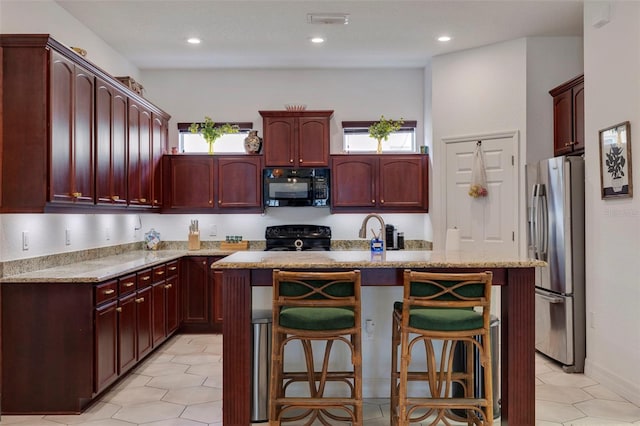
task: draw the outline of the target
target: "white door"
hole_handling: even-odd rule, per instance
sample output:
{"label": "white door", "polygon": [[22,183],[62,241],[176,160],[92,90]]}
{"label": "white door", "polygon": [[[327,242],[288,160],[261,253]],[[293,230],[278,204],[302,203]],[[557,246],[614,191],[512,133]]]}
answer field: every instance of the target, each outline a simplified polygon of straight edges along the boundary
{"label": "white door", "polygon": [[[512,133],[444,140],[446,153],[446,208],[445,215],[447,228],[457,227],[460,231],[461,239],[460,249],[509,255],[518,254],[518,245],[516,241],[518,220],[518,178],[516,165],[517,131]],[[468,195],[471,179],[473,158],[477,143],[480,139],[484,156],[488,187],[488,196],[475,198]]]}

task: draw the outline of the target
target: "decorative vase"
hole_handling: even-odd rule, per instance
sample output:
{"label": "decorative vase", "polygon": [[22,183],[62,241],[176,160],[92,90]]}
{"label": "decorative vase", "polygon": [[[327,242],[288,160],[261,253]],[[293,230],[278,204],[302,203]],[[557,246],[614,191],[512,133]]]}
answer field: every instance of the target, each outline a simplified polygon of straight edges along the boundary
{"label": "decorative vase", "polygon": [[213,149],[214,143],[212,142],[210,142],[208,143],[209,147],[208,154],[211,155],[213,155],[214,151]]}
{"label": "decorative vase", "polygon": [[381,154],[382,152],[382,139],[377,139],[377,154]]}
{"label": "decorative vase", "polygon": [[262,147],[262,138],[257,135],[258,131],[256,130],[251,130],[248,136],[244,139],[244,145],[245,151],[249,154],[258,154]]}

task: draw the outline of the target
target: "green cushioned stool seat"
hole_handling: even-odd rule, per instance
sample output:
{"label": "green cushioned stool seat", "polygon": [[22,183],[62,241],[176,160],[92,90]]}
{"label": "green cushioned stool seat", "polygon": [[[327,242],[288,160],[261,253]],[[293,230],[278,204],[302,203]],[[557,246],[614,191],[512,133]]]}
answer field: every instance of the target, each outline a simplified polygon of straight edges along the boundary
{"label": "green cushioned stool seat", "polygon": [[[483,315],[471,309],[455,308],[412,308],[410,311],[409,326],[416,329],[439,331],[457,331],[478,329],[483,327]],[[403,306],[403,302],[394,302],[394,309],[401,311]]]}
{"label": "green cushioned stool seat", "polygon": [[287,328],[318,331],[327,330],[339,330],[354,327],[355,323],[354,311],[348,308],[334,307],[283,307],[280,314],[280,325]]}

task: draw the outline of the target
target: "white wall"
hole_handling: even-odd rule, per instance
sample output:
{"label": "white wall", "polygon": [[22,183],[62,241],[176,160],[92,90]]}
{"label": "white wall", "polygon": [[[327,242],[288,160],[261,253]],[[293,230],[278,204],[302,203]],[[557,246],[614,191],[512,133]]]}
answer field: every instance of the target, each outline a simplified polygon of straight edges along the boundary
{"label": "white wall", "polygon": [[431,187],[432,201],[430,211],[434,231],[433,242],[436,249],[444,249],[444,221],[445,207],[443,190],[445,181],[442,175],[444,152],[443,138],[508,131],[520,131],[521,149],[526,142],[526,39],[521,39],[435,57],[432,61],[432,75],[433,169]]}
{"label": "white wall", "polygon": [[534,37],[527,39],[527,80],[527,108],[526,113],[527,121],[526,154],[525,163],[533,163],[543,159],[553,157],[553,100],[549,94],[549,90],[583,73],[583,37]]}
{"label": "white wall", "polygon": [[[598,130],[628,120],[631,124],[632,153],[637,155],[632,160],[633,166],[640,164],[637,160],[640,149],[637,130],[640,126],[640,28],[640,2],[614,2],[585,2],[584,28],[586,171],[586,247],[587,347],[586,374],[635,403],[640,404],[640,303],[640,263],[637,258],[640,251],[640,198],[638,180],[639,173],[633,169],[636,192],[632,198],[605,201],[600,198],[600,188]],[[593,28],[594,18],[599,17],[610,3],[610,22],[600,28]]]}
{"label": "white wall", "polygon": [[74,17],[52,0],[1,0],[0,5],[0,33],[22,33],[51,34],[54,39],[68,46],[81,47],[87,51],[87,59],[109,73],[115,76],[131,76],[138,81],[140,71],[132,64]]}

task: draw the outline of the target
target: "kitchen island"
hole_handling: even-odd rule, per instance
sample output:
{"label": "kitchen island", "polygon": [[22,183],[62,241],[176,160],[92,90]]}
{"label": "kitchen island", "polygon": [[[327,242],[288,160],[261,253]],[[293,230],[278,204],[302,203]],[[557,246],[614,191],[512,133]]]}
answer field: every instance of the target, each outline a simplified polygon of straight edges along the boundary
{"label": "kitchen island", "polygon": [[[489,270],[493,272],[493,285],[501,287],[501,355],[502,424],[525,426],[535,424],[534,306],[535,266],[545,266],[544,262],[483,253],[465,252],[398,251],[377,255],[367,251],[336,251],[324,252],[311,251],[307,252],[238,252],[212,264],[215,276],[222,282],[224,311],[223,336],[223,425],[250,425],[251,377],[251,326],[252,286],[271,286],[271,273],[275,269],[333,271],[360,269],[363,286],[402,286],[403,270],[408,268],[419,271],[444,272],[469,272]],[[389,301],[390,316],[393,302]]]}

